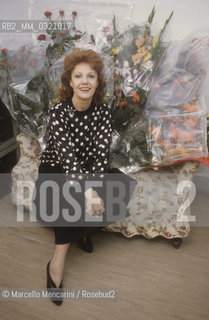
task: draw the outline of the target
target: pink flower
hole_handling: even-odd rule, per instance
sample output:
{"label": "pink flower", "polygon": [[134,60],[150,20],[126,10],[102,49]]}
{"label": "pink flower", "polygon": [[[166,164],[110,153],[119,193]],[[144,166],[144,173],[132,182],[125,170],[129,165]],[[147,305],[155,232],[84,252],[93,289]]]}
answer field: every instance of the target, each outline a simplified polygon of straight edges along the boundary
{"label": "pink flower", "polygon": [[109,32],[110,30],[110,28],[108,27],[103,27],[102,31],[105,32]]}
{"label": "pink flower", "polygon": [[110,41],[113,39],[113,36],[110,34],[107,35],[107,40]]}
{"label": "pink flower", "polygon": [[78,30],[76,30],[76,35],[82,35],[84,33],[82,31]]}
{"label": "pink flower", "polygon": [[192,43],[196,41],[197,40],[199,39],[197,38],[193,38],[192,41]]}
{"label": "pink flower", "polygon": [[13,64],[14,69],[15,68],[19,66],[19,62],[15,61]]}
{"label": "pink flower", "polygon": [[46,38],[47,37],[43,34],[40,34],[37,38],[37,40],[45,40]]}
{"label": "pink flower", "polygon": [[1,50],[2,54],[6,54],[8,51],[8,49],[4,48]]}
{"label": "pink flower", "polygon": [[20,57],[21,56],[22,57],[26,57],[26,53],[21,53]]}
{"label": "pink flower", "polygon": [[35,63],[37,62],[33,60],[30,62],[30,66],[35,67],[37,63]]}
{"label": "pink flower", "polygon": [[64,16],[64,10],[59,10],[59,12],[60,16]]}
{"label": "pink flower", "polygon": [[47,18],[50,18],[52,14],[53,13],[49,11],[45,11],[44,14]]}
{"label": "pink flower", "polygon": [[77,15],[77,11],[72,11],[72,16],[76,17]]}
{"label": "pink flower", "polygon": [[94,45],[96,44],[92,41],[88,42],[88,44]]}

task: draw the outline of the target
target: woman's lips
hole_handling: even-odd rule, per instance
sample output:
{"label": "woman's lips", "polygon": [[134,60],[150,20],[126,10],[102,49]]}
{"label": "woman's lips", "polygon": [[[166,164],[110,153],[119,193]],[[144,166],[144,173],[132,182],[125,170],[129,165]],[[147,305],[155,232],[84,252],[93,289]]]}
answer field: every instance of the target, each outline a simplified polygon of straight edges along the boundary
{"label": "woman's lips", "polygon": [[83,92],[89,92],[90,90],[90,88],[81,88],[79,89]]}

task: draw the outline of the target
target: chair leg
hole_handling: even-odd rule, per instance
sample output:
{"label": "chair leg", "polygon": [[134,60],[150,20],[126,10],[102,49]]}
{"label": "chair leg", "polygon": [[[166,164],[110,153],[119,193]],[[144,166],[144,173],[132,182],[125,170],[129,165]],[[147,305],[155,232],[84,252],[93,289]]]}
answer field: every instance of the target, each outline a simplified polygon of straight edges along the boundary
{"label": "chair leg", "polygon": [[178,249],[182,243],[183,242],[182,238],[175,238],[171,239],[173,247],[176,249]]}

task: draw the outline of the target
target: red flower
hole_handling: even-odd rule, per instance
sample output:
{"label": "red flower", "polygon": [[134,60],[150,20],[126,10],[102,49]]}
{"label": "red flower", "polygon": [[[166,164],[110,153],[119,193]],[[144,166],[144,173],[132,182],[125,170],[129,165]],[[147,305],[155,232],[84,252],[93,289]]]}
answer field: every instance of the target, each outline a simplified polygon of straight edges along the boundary
{"label": "red flower", "polygon": [[127,102],[125,101],[118,101],[116,105],[117,106],[123,106],[127,104]]}
{"label": "red flower", "polygon": [[76,17],[77,15],[77,11],[72,11],[72,16]]}
{"label": "red flower", "polygon": [[139,103],[141,99],[140,98],[140,97],[136,92],[133,96],[133,101]]}
{"label": "red flower", "polygon": [[76,30],[76,35],[82,35],[84,33],[82,31],[78,30]]}
{"label": "red flower", "polygon": [[56,35],[58,36],[62,36],[62,32],[57,32]]}
{"label": "red flower", "polygon": [[26,53],[21,53],[21,57],[25,57],[26,55]]}
{"label": "red flower", "polygon": [[2,54],[6,54],[8,51],[8,49],[4,48],[1,50]]}
{"label": "red flower", "polygon": [[13,64],[13,68],[14,66],[15,68],[19,66],[19,62],[15,61]]}
{"label": "red flower", "polygon": [[44,14],[47,18],[50,18],[52,14],[53,13],[49,11],[45,11]]}
{"label": "red flower", "polygon": [[7,66],[7,64],[8,64],[6,60],[5,60],[3,61],[2,62],[2,66]]}
{"label": "red flower", "polygon": [[109,32],[110,30],[110,28],[108,27],[103,27],[102,31],[105,32]]}
{"label": "red flower", "polygon": [[59,12],[60,16],[64,16],[64,10],[59,10]]}
{"label": "red flower", "polygon": [[45,40],[46,38],[47,37],[43,34],[40,34],[37,38],[37,40]]}
{"label": "red flower", "polygon": [[30,62],[30,66],[35,67],[37,63],[35,63],[37,62],[33,60]]}

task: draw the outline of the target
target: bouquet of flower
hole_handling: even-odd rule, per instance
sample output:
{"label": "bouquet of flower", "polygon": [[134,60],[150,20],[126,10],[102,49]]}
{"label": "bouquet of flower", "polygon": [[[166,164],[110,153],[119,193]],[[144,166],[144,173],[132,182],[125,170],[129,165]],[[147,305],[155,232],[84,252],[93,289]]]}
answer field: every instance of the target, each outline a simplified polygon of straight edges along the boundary
{"label": "bouquet of flower", "polygon": [[209,35],[203,36],[190,37],[179,44],[173,43],[167,49],[152,79],[151,88],[148,94],[147,101],[142,114],[138,114],[130,121],[122,134],[114,140],[113,151],[113,157],[119,159],[126,167],[135,165],[142,166],[170,165],[178,161],[191,160],[197,160],[201,158],[206,158],[208,153],[207,146],[207,138],[204,96],[203,90],[200,91],[207,70],[209,55]]}
{"label": "bouquet of flower", "polygon": [[152,165],[168,165],[180,160],[196,159],[207,157],[208,152],[207,147],[207,142],[206,119],[205,115],[206,107],[204,104],[203,93],[200,89],[208,67],[209,57],[209,35],[190,37],[178,45],[173,43],[168,49],[164,61],[160,67],[152,83],[152,89],[149,94],[146,107],[146,116],[148,120],[149,133],[147,137],[148,149],[152,154]]}
{"label": "bouquet of flower", "polygon": [[112,42],[114,46],[112,50],[112,54],[115,63],[114,90],[115,99],[112,107],[114,128],[120,132],[125,128],[126,128],[132,118],[138,113],[142,111],[142,107],[145,105],[148,91],[150,90],[151,80],[153,74],[165,47],[162,42],[162,37],[166,27],[171,19],[173,12],[165,22],[164,26],[157,37],[154,36],[151,31],[151,26],[155,13],[154,7],[148,18],[147,22],[143,25],[136,25],[128,27],[126,31],[121,35],[117,30],[115,24],[115,19],[113,20],[114,28],[114,36]]}
{"label": "bouquet of flower", "polygon": [[[17,51],[12,51],[5,48],[1,50],[0,63],[0,95],[2,100],[8,108],[11,114],[20,130],[38,139],[43,137],[45,130],[47,112],[50,105],[53,101],[57,87],[48,79],[48,71],[53,63],[66,52],[70,48],[74,46],[75,41],[81,38],[83,33],[75,28],[75,19],[77,15],[76,11],[72,11],[72,20],[67,30],[63,20],[64,14],[64,10],[59,11],[61,21],[60,30],[58,31],[51,28],[46,28],[49,38],[44,34],[40,34],[37,38],[39,44],[32,46],[23,46]],[[52,22],[52,13],[48,11],[44,13],[49,23]]]}
{"label": "bouquet of flower", "polygon": [[[64,20],[64,10],[59,10],[60,20],[59,29],[54,29],[50,27],[53,23],[52,16],[52,12],[47,11],[44,13],[48,20],[49,27],[46,30],[51,39],[51,43],[49,43],[49,44],[46,51],[46,56],[48,60],[50,65],[51,65],[59,58],[68,50],[72,48],[74,45],[74,41],[78,40],[85,34],[81,31],[76,29],[75,22],[75,20],[77,16],[77,11],[72,11],[72,18],[71,23],[66,24]],[[42,38],[46,39],[46,35],[42,34],[37,38],[42,41]]]}
{"label": "bouquet of flower", "polygon": [[0,81],[1,85],[1,99],[8,108],[12,116],[20,130],[33,136],[38,137],[43,134],[44,118],[49,102],[48,93],[49,90],[46,77],[43,71],[45,68],[45,53],[46,47],[42,45],[38,47],[28,47],[26,46],[22,47],[17,51],[11,51],[4,49],[3,55],[5,63],[4,68],[1,69],[0,73],[1,77]]}

